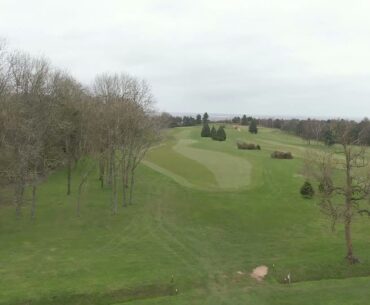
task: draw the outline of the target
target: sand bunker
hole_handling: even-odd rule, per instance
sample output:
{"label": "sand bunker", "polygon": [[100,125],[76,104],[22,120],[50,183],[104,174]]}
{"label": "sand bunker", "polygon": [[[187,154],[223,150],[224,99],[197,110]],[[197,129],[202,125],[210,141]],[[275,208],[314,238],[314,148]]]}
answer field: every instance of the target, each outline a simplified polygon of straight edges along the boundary
{"label": "sand bunker", "polygon": [[258,281],[262,281],[264,278],[268,273],[268,267],[263,265],[255,268],[250,275],[250,276]]}

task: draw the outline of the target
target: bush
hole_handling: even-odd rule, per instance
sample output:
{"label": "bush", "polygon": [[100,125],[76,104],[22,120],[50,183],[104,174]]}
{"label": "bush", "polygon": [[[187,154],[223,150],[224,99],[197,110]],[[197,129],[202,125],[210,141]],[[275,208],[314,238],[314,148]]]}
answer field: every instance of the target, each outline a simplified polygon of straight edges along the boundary
{"label": "bush", "polygon": [[331,179],[329,178],[325,178],[327,179],[323,179],[319,184],[318,188],[320,193],[330,195],[333,191],[333,183]]}
{"label": "bush", "polygon": [[278,151],[274,151],[271,155],[272,158],[281,159],[293,159],[293,157],[291,153],[292,152],[284,152]]}
{"label": "bush", "polygon": [[204,123],[206,124],[203,124],[203,127],[201,133],[201,137],[211,137],[211,133],[208,123]]}
{"label": "bush", "polygon": [[260,146],[252,143],[241,142],[237,142],[237,147],[238,149],[249,150],[259,150],[261,149]]}
{"label": "bush", "polygon": [[215,137],[212,137],[213,140],[221,141],[225,141],[226,139],[226,134],[223,126],[220,126],[217,131]]}
{"label": "bush", "polygon": [[212,126],[211,133],[211,137],[214,141],[215,140],[217,136],[217,132],[214,126]]}
{"label": "bush", "polygon": [[313,188],[310,182],[306,181],[305,181],[300,190],[301,195],[306,198],[312,198],[314,194],[315,193]]}

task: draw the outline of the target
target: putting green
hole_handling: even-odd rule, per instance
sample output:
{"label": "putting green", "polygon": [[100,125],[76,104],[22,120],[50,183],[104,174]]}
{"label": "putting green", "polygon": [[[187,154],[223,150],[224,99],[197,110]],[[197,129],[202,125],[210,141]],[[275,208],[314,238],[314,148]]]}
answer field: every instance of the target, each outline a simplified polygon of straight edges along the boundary
{"label": "putting green", "polygon": [[[161,160],[152,157],[146,160],[144,164],[176,181],[178,183],[184,186],[201,189],[235,190],[247,187],[250,183],[252,166],[247,160],[224,152],[214,151],[207,149],[193,147],[192,145],[199,142],[190,138],[189,130],[185,130],[176,134],[174,144],[161,149],[167,149],[167,156],[175,154],[180,157],[188,159],[190,163],[195,161],[194,165],[198,164],[213,177],[206,184],[199,179],[197,171],[179,172],[175,164]],[[220,142],[220,145],[225,144]]]}
{"label": "putting green", "polygon": [[206,167],[214,174],[219,188],[226,189],[236,189],[245,187],[249,185],[250,181],[251,168],[252,168],[251,164],[246,160],[239,157],[236,157],[226,153],[191,147],[191,145],[197,142],[197,141],[189,139],[180,139],[173,148],[178,153],[188,158],[203,164]]}

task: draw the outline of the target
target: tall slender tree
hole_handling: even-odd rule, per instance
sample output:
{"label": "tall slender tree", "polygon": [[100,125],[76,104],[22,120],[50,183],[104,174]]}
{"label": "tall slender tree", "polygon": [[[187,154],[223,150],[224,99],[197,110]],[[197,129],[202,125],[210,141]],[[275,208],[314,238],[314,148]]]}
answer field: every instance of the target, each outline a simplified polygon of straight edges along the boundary
{"label": "tall slender tree", "polygon": [[253,134],[257,134],[258,130],[257,124],[257,120],[256,119],[252,119],[252,121],[250,123],[249,128],[249,132]]}
{"label": "tall slender tree", "polygon": [[332,229],[334,229],[336,224],[340,222],[344,225],[344,237],[346,248],[346,253],[345,258],[351,265],[360,262],[354,253],[352,234],[352,226],[357,214],[370,216],[370,211],[367,206],[370,193],[370,174],[369,161],[365,152],[365,147],[358,138],[353,138],[351,134],[351,124],[347,122],[342,122],[337,127],[337,138],[342,148],[340,152],[342,157],[329,150],[319,153],[310,152],[306,161],[305,172],[308,178],[316,178],[319,184],[319,201],[322,211],[332,219]]}

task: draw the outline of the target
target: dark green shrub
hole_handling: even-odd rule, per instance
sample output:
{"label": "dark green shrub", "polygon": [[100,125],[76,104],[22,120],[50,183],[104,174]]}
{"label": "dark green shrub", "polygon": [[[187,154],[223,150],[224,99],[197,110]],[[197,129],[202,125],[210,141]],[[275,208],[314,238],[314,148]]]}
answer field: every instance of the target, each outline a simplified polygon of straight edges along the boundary
{"label": "dark green shrub", "polygon": [[214,126],[212,126],[211,133],[211,138],[214,140],[216,140],[217,136],[217,132]]}
{"label": "dark green shrub", "polygon": [[250,123],[249,128],[249,132],[253,134],[257,134],[258,130],[257,126],[257,122],[256,119],[253,119]]}
{"label": "dark green shrub", "polygon": [[330,146],[334,145],[335,143],[335,136],[332,130],[329,129],[325,131],[324,136],[324,141],[325,145]]}
{"label": "dark green shrub", "polygon": [[315,193],[313,188],[310,182],[306,181],[305,181],[300,190],[301,195],[306,198],[312,198],[314,194]]}
{"label": "dark green shrub", "polygon": [[278,151],[274,151],[271,155],[272,158],[279,159],[293,159],[293,157],[291,153],[292,152],[284,152]]}
{"label": "dark green shrub", "polygon": [[205,123],[204,125],[203,123],[203,127],[201,133],[201,137],[210,137],[211,135],[211,133],[208,123]]}
{"label": "dark green shrub", "polygon": [[225,141],[226,139],[226,133],[223,126],[220,126],[217,131],[216,134],[215,138],[213,138],[214,140],[221,141]]}
{"label": "dark green shrub", "polygon": [[237,142],[237,145],[238,149],[249,150],[259,150],[261,149],[260,146],[252,143],[241,142]]}

